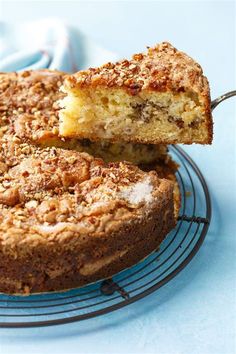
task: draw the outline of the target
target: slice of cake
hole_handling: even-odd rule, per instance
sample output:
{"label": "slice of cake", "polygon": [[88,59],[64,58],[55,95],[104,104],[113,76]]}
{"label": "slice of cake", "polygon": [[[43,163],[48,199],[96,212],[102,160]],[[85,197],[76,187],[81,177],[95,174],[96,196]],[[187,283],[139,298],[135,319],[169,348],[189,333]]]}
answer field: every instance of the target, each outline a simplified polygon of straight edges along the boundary
{"label": "slice of cake", "polygon": [[122,141],[139,143],[160,144],[190,143],[210,144],[212,140],[212,123],[209,86],[200,66],[190,57],[174,48],[171,44],[165,42],[148,49],[147,53],[134,55],[131,60],[124,60],[114,64],[109,63],[98,68],[91,68],[86,71],[82,71],[68,77],[64,82],[63,91],[67,95],[61,102],[62,109],[60,113],[60,135],[68,137],[88,138],[92,140],[104,140],[113,142]]}
{"label": "slice of cake", "polygon": [[87,139],[81,139],[65,138],[59,137],[59,119],[58,115],[59,109],[58,101],[65,96],[59,89],[62,86],[65,74],[59,71],[43,70],[37,70],[35,71],[27,71],[19,73],[0,73],[0,137],[9,134],[13,134],[22,141],[28,142],[45,147],[52,146],[75,150],[80,152],[85,151],[95,156],[103,158],[106,162],[113,161],[129,161],[135,164],[147,164],[165,160],[167,155],[167,147],[164,145],[149,145],[117,142],[113,144],[106,141],[102,141],[92,142]]}
{"label": "slice of cake", "polygon": [[63,82],[65,74],[59,71],[45,70],[38,70],[34,71],[27,71],[19,73],[0,73],[0,135],[9,141],[13,139],[19,142],[24,142],[45,147],[59,147],[82,152],[86,152],[96,157],[100,157],[106,162],[115,162],[128,161],[136,165],[147,171],[156,170],[161,178],[169,179],[175,183],[174,193],[175,207],[175,215],[178,215],[180,203],[180,195],[178,185],[176,181],[175,174],[178,166],[173,161],[170,156],[166,145],[159,145],[132,143],[113,143],[105,141],[101,141],[93,142],[87,139],[63,138],[59,136],[59,119],[58,115],[59,109],[58,101],[65,96],[59,89]]}
{"label": "slice of cake", "polygon": [[0,292],[15,294],[25,294],[63,290],[76,287],[109,277],[118,272],[135,264],[157,249],[167,234],[175,225],[173,194],[173,184],[169,181],[158,178],[156,172],[145,172],[130,164],[122,163],[113,163],[106,165],[101,159],[97,159],[87,154],[56,148],[48,148],[42,149],[17,140],[1,139],[0,145]]}

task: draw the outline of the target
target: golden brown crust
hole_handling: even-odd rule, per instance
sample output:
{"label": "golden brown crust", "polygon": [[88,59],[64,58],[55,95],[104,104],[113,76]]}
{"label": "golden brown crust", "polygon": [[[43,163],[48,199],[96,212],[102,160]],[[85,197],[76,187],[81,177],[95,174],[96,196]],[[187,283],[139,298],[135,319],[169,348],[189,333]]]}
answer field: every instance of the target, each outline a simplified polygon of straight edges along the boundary
{"label": "golden brown crust", "polygon": [[204,88],[205,88],[202,93],[202,98],[204,105],[205,108],[206,122],[208,133],[208,139],[206,142],[206,144],[211,144],[213,139],[213,123],[211,107],[211,99],[210,94],[209,83],[206,77],[204,75],[203,80],[204,84]]}
{"label": "golden brown crust", "polygon": [[158,216],[154,209],[141,220],[137,223],[132,223],[124,224],[121,229],[104,237],[96,238],[94,241],[90,238],[87,243],[75,245],[70,252],[65,248],[63,243],[58,242],[45,244],[45,247],[35,247],[28,258],[16,258],[3,254],[1,260],[2,266],[0,269],[0,291],[10,293],[24,294],[63,290],[85,285],[96,281],[102,279],[108,278],[122,270],[127,268],[135,264],[157,249],[167,233],[169,232],[174,223],[173,218],[173,214],[166,211],[171,210],[172,206],[171,196],[163,201],[162,211]]}
{"label": "golden brown crust", "polygon": [[65,84],[72,88],[78,87],[85,88],[89,86],[94,86],[119,87],[126,88],[130,94],[134,95],[143,90],[165,91],[169,90],[179,92],[189,90],[193,90],[197,92],[202,92],[207,97],[209,89],[207,80],[203,75],[201,66],[183,52],[179,51],[166,41],[160,44],[148,49],[147,53],[134,54],[131,60],[123,60],[114,64],[109,63],[97,68],[91,68],[85,71],[81,71],[76,74],[67,77]]}

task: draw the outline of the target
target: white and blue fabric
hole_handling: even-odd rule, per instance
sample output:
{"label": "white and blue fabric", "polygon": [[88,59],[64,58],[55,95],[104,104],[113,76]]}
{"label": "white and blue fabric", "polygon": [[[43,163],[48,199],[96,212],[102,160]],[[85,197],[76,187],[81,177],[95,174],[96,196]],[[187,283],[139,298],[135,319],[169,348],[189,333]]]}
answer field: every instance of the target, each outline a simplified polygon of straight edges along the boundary
{"label": "white and blue fabric", "polygon": [[47,68],[45,69],[55,69],[67,72],[74,72],[86,68],[100,65],[105,62],[115,60],[116,58],[115,54],[100,47],[89,39],[76,29],[69,26],[59,20],[51,18],[22,24],[14,25],[0,22],[0,71],[7,72]]}

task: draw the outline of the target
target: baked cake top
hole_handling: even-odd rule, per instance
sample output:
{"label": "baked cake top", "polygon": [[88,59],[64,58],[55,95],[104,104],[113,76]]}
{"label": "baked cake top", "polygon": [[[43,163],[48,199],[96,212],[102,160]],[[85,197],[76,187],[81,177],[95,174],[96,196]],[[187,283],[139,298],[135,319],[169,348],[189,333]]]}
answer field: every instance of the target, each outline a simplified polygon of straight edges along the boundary
{"label": "baked cake top", "polygon": [[0,132],[1,136],[7,131],[15,134],[20,137],[32,140],[38,142],[41,140],[58,136],[58,113],[59,107],[58,102],[64,95],[59,89],[63,82],[63,78],[65,74],[57,71],[41,70],[35,71],[27,71],[19,73],[0,73]]}
{"label": "baked cake top", "polygon": [[0,243],[6,252],[12,252],[26,243],[25,253],[29,251],[30,247],[43,243],[47,240],[66,243],[73,235],[77,235],[74,242],[83,242],[83,235],[92,235],[98,237],[105,232],[112,232],[124,224],[144,219],[149,211],[154,207],[157,213],[165,198],[172,198],[172,183],[166,180],[159,180],[155,172],[145,173],[133,165],[122,163],[112,163],[107,165],[100,159],[94,158],[88,154],[54,148],[41,149],[21,142],[15,137],[12,141],[1,139],[0,156]]}
{"label": "baked cake top", "polygon": [[113,64],[109,62],[103,66],[82,71],[68,77],[65,81],[64,85],[72,89],[78,87],[85,88],[89,86],[96,86],[100,85],[108,87],[118,87],[125,88],[130,94],[134,95],[143,90],[147,90],[162,91],[171,90],[179,92],[188,90],[208,93],[208,84],[207,79],[203,76],[203,72],[201,66],[183,52],[179,51],[166,41],[160,44],[148,49],[147,53],[134,54],[131,60],[122,60]]}

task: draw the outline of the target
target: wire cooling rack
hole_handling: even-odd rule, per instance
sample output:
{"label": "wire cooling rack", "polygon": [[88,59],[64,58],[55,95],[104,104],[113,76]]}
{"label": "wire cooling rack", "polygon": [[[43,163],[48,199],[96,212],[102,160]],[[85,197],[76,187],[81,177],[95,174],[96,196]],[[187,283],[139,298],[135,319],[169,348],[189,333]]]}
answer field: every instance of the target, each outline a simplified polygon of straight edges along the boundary
{"label": "wire cooling rack", "polygon": [[66,292],[35,295],[24,297],[0,294],[0,327],[30,327],[56,325],[87,319],[113,311],[128,305],[144,297],[157,290],[180,272],[190,261],[198,251],[205,238],[211,218],[211,205],[209,193],[204,177],[194,162],[180,147],[170,145],[170,151],[174,159],[180,166],[177,176],[182,196],[182,204],[180,214],[176,228],[172,231],[162,243],[159,249],[137,265],[116,275],[111,279],[98,282],[80,289],[74,289]]}

